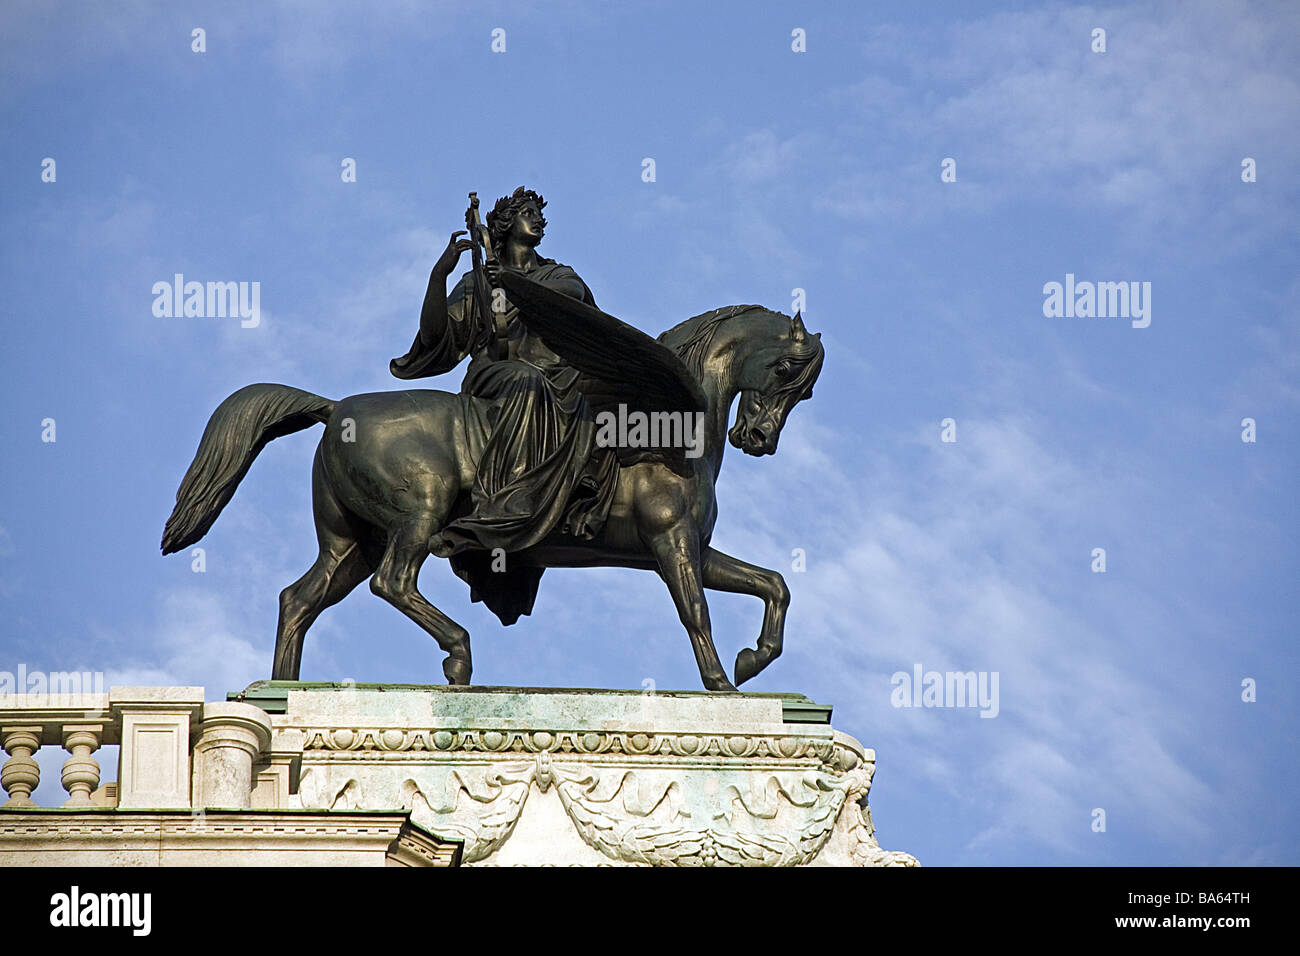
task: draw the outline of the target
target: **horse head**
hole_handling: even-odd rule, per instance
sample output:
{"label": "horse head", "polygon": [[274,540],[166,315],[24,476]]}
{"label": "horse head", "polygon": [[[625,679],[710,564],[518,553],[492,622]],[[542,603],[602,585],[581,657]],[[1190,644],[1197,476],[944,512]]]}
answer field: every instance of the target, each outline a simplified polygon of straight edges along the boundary
{"label": "horse head", "polygon": [[[736,380],[739,390],[739,400],[735,423],[728,433],[730,443],[751,456],[774,455],[787,417],[798,402],[810,398],[824,360],[824,352],[819,333],[808,333],[799,313],[789,320],[778,313],[768,313],[778,322],[750,324],[754,330],[753,347],[736,354],[740,365]],[[767,334],[757,335],[761,327]]]}

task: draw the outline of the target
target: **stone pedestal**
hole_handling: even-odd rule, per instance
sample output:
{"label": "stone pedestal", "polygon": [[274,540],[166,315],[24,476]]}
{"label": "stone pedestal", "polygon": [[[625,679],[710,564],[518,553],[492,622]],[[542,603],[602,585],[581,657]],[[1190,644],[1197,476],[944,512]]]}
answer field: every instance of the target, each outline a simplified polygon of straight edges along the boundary
{"label": "stone pedestal", "polygon": [[883,851],[876,841],[866,800],[875,764],[875,753],[829,725],[829,710],[796,695],[717,695],[708,693],[304,684],[263,682],[234,697],[269,711],[273,734],[269,748],[286,768],[300,747],[295,792],[278,798],[304,810],[405,810],[413,821],[435,835],[462,841],[465,865],[671,865],[710,866],[837,865],[917,865],[909,854]]}

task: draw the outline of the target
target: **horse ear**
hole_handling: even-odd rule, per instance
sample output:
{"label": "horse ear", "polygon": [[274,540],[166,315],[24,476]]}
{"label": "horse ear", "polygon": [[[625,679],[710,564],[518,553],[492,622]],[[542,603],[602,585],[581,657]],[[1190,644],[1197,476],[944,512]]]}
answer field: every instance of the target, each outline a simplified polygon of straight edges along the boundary
{"label": "horse ear", "polygon": [[807,331],[802,321],[800,310],[791,321],[791,341],[794,343],[802,343],[807,335]]}

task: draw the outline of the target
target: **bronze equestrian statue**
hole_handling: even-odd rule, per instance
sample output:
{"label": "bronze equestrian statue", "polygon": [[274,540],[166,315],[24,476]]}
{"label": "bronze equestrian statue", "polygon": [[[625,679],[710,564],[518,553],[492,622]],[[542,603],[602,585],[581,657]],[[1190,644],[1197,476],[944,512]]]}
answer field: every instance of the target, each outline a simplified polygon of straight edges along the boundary
{"label": "bronze equestrian statue", "polygon": [[[736,655],[735,685],[750,679],[780,654],[789,594],[781,574],[727,555],[710,545],[717,509],[714,490],[727,440],[751,456],[773,454],[790,410],[810,395],[825,358],[819,335],[807,332],[802,321],[755,305],[730,306],[694,316],[653,339],[599,310],[576,271],[535,254],[545,226],[542,197],[522,187],[496,203],[482,227],[474,194],[467,214],[468,239],[455,232],[432,271],[416,340],[390,368],[401,379],[440,374],[471,358],[461,393],[415,390],[362,394],[334,401],[285,385],[253,384],[233,393],[213,413],[180,488],[161,543],[164,555],[188,548],[208,531],[267,441],[322,423],[326,426],[313,463],[312,486],[319,555],[305,575],[282,592],[272,678],[297,680],[305,634],[318,615],[369,577],[371,589],[425,629],[447,654],[442,667],[450,684],[469,684],[472,666],[468,633],[417,591],[418,571],[431,552],[443,556],[506,626],[531,611],[544,568],[612,566],[656,570],[666,583],[691,641],[703,683],[711,691],[735,691],[714,648],[704,588],[749,594],[763,599],[766,610],[757,644]],[[692,444],[684,424],[674,443],[610,440],[613,420],[695,422],[698,441]],[[444,288],[463,251],[473,251],[473,267],[448,296]],[[728,428],[731,406],[739,395],[735,424]]]}

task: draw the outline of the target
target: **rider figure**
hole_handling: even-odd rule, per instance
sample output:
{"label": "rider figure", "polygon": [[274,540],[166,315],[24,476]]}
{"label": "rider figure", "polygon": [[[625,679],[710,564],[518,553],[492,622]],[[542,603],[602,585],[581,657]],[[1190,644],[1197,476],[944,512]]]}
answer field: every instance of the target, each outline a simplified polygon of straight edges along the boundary
{"label": "rider figure", "polygon": [[[389,364],[397,378],[412,379],[446,373],[468,356],[472,357],[461,388],[462,394],[492,401],[491,410],[479,416],[484,433],[470,513],[458,516],[429,542],[432,553],[451,558],[458,571],[479,564],[496,549],[512,553],[534,545],[554,529],[583,538],[592,538],[604,522],[617,478],[617,462],[611,449],[596,447],[594,416],[578,388],[579,372],[546,347],[519,319],[517,308],[505,300],[506,347],[503,354],[488,347],[493,330],[480,328],[472,273],[466,273],[447,295],[446,281],[472,242],[457,230],[432,269],[417,334],[409,352]],[[523,273],[531,279],[594,306],[592,292],[572,268],[536,254],[546,226],[543,197],[521,186],[510,196],[499,198],[485,222],[500,265],[485,267],[490,285],[495,285],[497,268]],[[498,309],[505,290],[494,289]],[[482,575],[475,575],[474,586],[483,590]]]}

